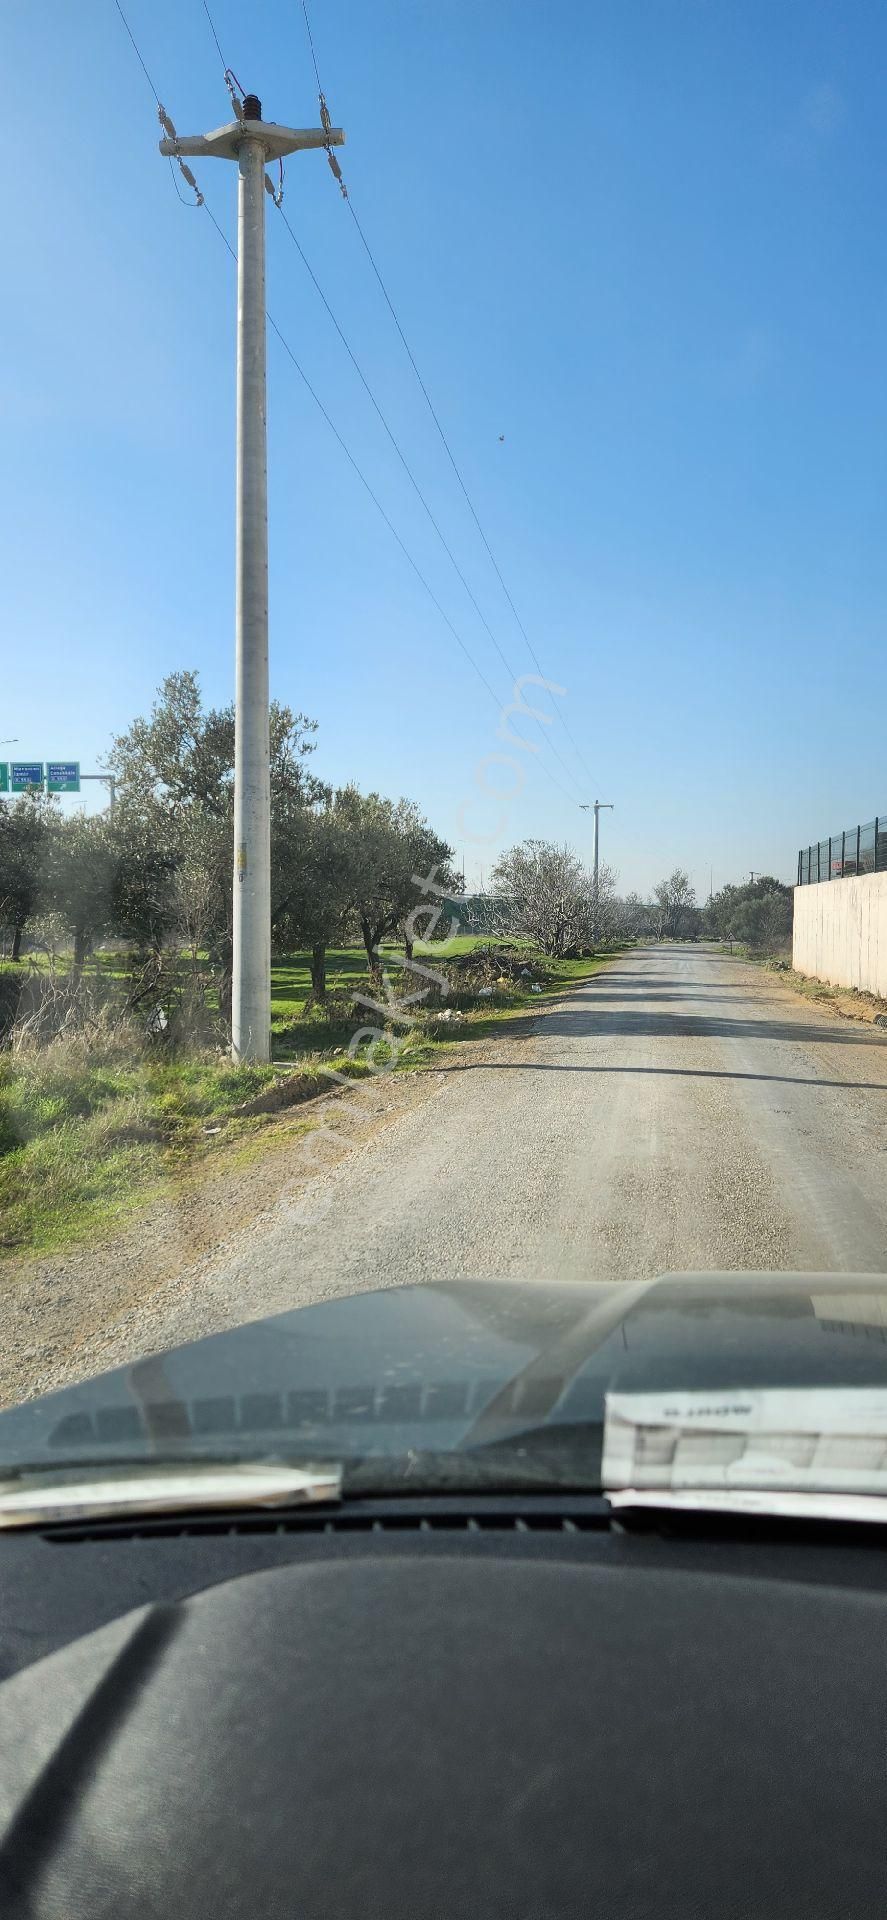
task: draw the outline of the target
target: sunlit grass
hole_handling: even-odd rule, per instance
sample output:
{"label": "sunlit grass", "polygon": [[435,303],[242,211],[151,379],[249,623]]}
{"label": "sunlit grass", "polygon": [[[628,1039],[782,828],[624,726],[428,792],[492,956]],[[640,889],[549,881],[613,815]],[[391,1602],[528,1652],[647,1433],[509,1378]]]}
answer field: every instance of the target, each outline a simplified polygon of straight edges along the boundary
{"label": "sunlit grass", "polygon": [[[468,983],[427,1009],[420,1001],[411,1032],[397,1027],[398,1041],[377,1041],[371,1065],[364,1046],[354,1061],[347,1052],[361,1012],[350,1007],[351,996],[370,984],[363,949],[350,948],[329,953],[327,980],[333,1011],[303,1011],[311,988],[307,953],[275,959],[272,974],[272,1064],[234,1066],[219,1049],[183,1054],[153,1049],[139,1026],[112,1030],[98,1044],[72,1035],[38,1048],[0,1054],[0,1254],[45,1253],[124,1223],[135,1210],[185,1177],[198,1177],[205,1159],[216,1150],[216,1129],[251,1154],[261,1152],[278,1115],[235,1116],[236,1108],[273,1088],[290,1067],[298,1078],[292,1093],[298,1100],[330,1088],[326,1068],[356,1079],[391,1064],[400,1072],[414,1072],[439,1058],[441,1047],[493,1036],[506,1023],[599,971],[606,957],[569,961],[544,960],[526,949],[541,992],[512,980],[482,999]],[[416,956],[455,957],[491,943],[466,937],[447,945],[417,945]],[[398,950],[388,949],[385,955],[395,997],[415,992],[418,980],[398,967]],[[125,956],[109,955],[104,977],[126,977]],[[461,1014],[457,1020],[437,1021],[434,1013],[445,1007]],[[384,1024],[380,1017],[366,1013],[365,1025]]]}
{"label": "sunlit grass", "polygon": [[[211,1123],[224,1129],[226,1139],[271,1125],[268,1115],[237,1119],[236,1109],[281,1081],[280,1070],[270,1065],[233,1066],[222,1057],[90,1063],[64,1040],[28,1056],[0,1056],[0,1252],[47,1251],[119,1222],[139,1204],[168,1189],[171,1181],[198,1167],[215,1143],[206,1130]],[[318,1060],[299,1061],[297,1094],[304,1099],[315,1081],[319,1093],[331,1085]],[[332,1058],[336,1071],[356,1078],[369,1071],[362,1063]]]}

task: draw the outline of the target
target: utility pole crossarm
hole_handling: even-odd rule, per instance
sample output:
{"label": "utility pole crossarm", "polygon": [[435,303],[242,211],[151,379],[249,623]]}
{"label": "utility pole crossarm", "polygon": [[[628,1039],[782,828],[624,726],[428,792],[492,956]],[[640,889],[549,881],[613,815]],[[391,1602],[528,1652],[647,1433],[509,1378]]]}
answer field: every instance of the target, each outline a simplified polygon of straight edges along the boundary
{"label": "utility pole crossarm", "polygon": [[245,140],[254,139],[262,143],[267,159],[278,159],[296,151],[344,145],[346,135],[340,127],[297,129],[253,119],[244,118],[202,135],[165,138],[159,142],[159,152],[166,157],[216,157],[229,160],[236,159],[240,147]]}

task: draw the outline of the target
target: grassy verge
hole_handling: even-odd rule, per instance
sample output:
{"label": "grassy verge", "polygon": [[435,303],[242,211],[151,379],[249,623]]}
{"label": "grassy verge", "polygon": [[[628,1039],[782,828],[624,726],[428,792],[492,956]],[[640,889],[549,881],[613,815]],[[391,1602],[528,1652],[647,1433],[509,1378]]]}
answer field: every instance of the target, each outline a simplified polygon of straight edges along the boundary
{"label": "grassy verge", "polygon": [[560,997],[571,988],[590,980],[617,956],[614,952],[574,960],[558,960],[528,955],[536,978],[527,986],[496,984],[489,999],[480,1000],[475,994],[450,993],[445,1005],[459,1018],[449,1021],[432,1018],[423,1024],[413,1049],[412,1058],[417,1064],[430,1058],[429,1049],[444,1043],[457,1044],[460,1039],[481,1039],[493,1036],[510,1023],[539,1013],[549,1001]]}
{"label": "grassy verge", "polygon": [[[328,1013],[304,1011],[311,983],[305,954],[276,962],[273,971],[273,1064],[234,1067],[218,1052],[185,1057],[154,1052],[139,1040],[138,1030],[108,1035],[100,1045],[67,1035],[38,1050],[0,1054],[0,1258],[50,1252],[124,1224],[139,1207],[199,1175],[202,1166],[224,1146],[238,1162],[267,1146],[282,1106],[290,1107],[330,1089],[328,1070],[363,1078],[372,1070],[364,1057],[349,1058],[347,1048],[359,1019],[349,1004],[353,993],[370,989],[363,953],[353,949],[330,954],[328,982],[332,997]],[[484,994],[469,976],[446,996],[411,1009],[412,1027],[397,1022],[401,1050],[394,1070],[409,1073],[433,1064],[442,1047],[487,1037],[599,971],[611,956],[552,962],[521,947],[508,978],[497,978]],[[393,998],[406,999],[426,982],[401,968],[393,951],[388,969]],[[446,957],[468,962],[482,941],[454,941]],[[440,949],[415,950],[433,966]],[[521,979],[519,970],[525,963],[533,978]],[[365,1012],[366,1023],[383,1021]]]}
{"label": "grassy verge", "polygon": [[769,969],[778,972],[780,979],[795,992],[812,1001],[828,1003],[839,1015],[873,1023],[878,1016],[887,1017],[887,999],[860,989],[832,986],[815,978],[798,973],[789,964],[768,959],[763,963]]}
{"label": "grassy verge", "polygon": [[[267,1115],[237,1111],[272,1091],[281,1074],[272,1066],[233,1067],[219,1058],[153,1060],[125,1058],[109,1049],[103,1059],[87,1058],[76,1044],[61,1040],[37,1054],[0,1061],[0,1254],[47,1251],[124,1221],[135,1208],[158,1195],[211,1153],[221,1138],[244,1141],[268,1125]],[[317,1062],[305,1062],[298,1075],[300,1098],[329,1088]],[[358,1077],[368,1069],[342,1059],[338,1069]]]}
{"label": "grassy verge", "polygon": [[780,981],[805,1000],[827,1005],[839,1016],[870,1023],[879,1018],[887,1019],[887,999],[861,989],[835,986],[798,972],[793,968],[788,954],[762,954],[736,943],[731,957],[740,959],[777,975]]}

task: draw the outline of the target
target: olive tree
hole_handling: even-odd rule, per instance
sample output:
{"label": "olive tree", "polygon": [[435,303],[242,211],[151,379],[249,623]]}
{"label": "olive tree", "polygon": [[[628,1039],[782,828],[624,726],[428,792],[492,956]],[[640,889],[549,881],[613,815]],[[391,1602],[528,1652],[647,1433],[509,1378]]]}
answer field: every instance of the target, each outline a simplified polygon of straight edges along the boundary
{"label": "olive tree", "polygon": [[740,886],[726,885],[709,903],[705,913],[705,926],[717,938],[745,943],[756,952],[783,952],[790,948],[793,922],[793,889],[772,876],[762,875],[755,882]]}
{"label": "olive tree", "polygon": [[53,837],[47,875],[47,897],[50,908],[57,915],[73,942],[73,977],[76,982],[91,949],[113,923],[117,855],[105,816],[88,816],[81,812],[59,822]]}
{"label": "olive tree", "polygon": [[404,799],[394,802],[373,793],[364,796],[352,785],[336,794],[336,809],[350,837],[352,862],[351,905],[361,933],[371,975],[377,978],[381,970],[380,946],[398,932],[404,941],[407,959],[412,960],[415,909],[426,902],[420,879],[435,870],[435,887],[446,892],[457,892],[462,884],[451,866],[454,851],[432,829],[414,802]]}
{"label": "olive tree", "polygon": [[312,1000],[322,1004],[326,996],[326,958],[328,948],[343,939],[357,884],[358,851],[349,815],[333,801],[319,808],[297,807],[275,816],[272,844],[272,939],[278,950],[308,949]]}
{"label": "olive tree", "polygon": [[46,902],[47,873],[52,839],[58,816],[53,804],[41,792],[21,795],[14,803],[0,806],[0,924],[12,931],[11,960],[20,961],[22,937],[28,923]]}
{"label": "olive tree", "polygon": [[127,793],[107,823],[107,839],[114,861],[111,895],[111,920],[115,934],[133,946],[140,959],[150,960],[156,970],[161,966],[164,948],[178,937],[178,911],[176,875],[182,856],[182,838],[171,815],[153,799],[137,805]]}
{"label": "olive tree", "polygon": [[[204,710],[198,674],[189,670],[166,676],[149,717],[136,720],[126,733],[115,738],[108,764],[122,791],[134,801],[152,799],[177,815],[195,803],[219,819],[232,816],[235,724],[234,707]],[[275,700],[270,708],[270,767],[272,803],[284,797],[310,803],[322,800],[328,790],[307,768],[306,761],[315,750],[316,723]]]}
{"label": "olive tree", "polygon": [[685,937],[696,932],[699,920],[695,891],[685,870],[675,869],[670,876],[656,885],[654,889],[654,896],[658,910],[657,935],[659,939]]}
{"label": "olive tree", "polygon": [[[135,937],[159,952],[156,942],[165,938],[180,942],[188,950],[195,973],[208,961],[215,977],[223,1019],[230,1016],[232,949],[233,793],[235,726],[234,708],[204,709],[198,674],[187,670],[166,677],[149,716],[137,720],[114,740],[108,765],[117,778],[120,798],[115,838],[119,859],[117,898],[121,918]],[[276,701],[270,710],[270,773],[273,847],[277,856],[284,848],[298,810],[322,804],[330,790],[310,772],[307,762],[315,748],[316,723]],[[279,895],[278,875],[271,880]]]}

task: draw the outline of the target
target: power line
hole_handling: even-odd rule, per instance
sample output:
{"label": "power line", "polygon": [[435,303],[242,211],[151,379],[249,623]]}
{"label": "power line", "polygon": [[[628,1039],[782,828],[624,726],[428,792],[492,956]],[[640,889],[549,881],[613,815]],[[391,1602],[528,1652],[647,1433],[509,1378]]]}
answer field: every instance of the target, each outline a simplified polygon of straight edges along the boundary
{"label": "power line", "polygon": [[[266,309],[267,320],[358,479],[390,532],[422,587],[499,712],[502,708],[502,702],[437,597],[340,432],[275,319]],[[205,199],[206,212],[232,260],[236,265],[237,254]],[[571,796],[544,761],[539,763],[540,769],[571,804],[576,805]]]}
{"label": "power line", "polygon": [[[331,418],[273,317],[267,313],[268,321],[355,472],[454,638],[499,710],[502,703],[438,600]],[[119,0],[114,2],[159,110],[160,99],[125,15]],[[203,204],[212,224],[235,264],[238,256],[205,199]]]}
{"label": "power line", "polygon": [[[502,702],[441,604],[339,431],[278,325],[266,308],[267,320],[341,449],[433,605],[489,695],[498,711],[502,711]],[[160,99],[119,0],[114,0],[118,12],[159,110],[162,111]],[[236,265],[237,255],[209,205],[202,196],[198,203],[203,205],[211,222],[232,260]],[[545,762],[539,762],[541,769],[555,786],[573,805],[572,797],[556,778]]]}
{"label": "power line", "polygon": [[[353,222],[371,265],[450,463],[506,600],[538,673],[545,678],[540,660],[524,625],[480,519],[416,361],[349,194],[346,202]],[[587,777],[591,781],[593,777],[555,696],[552,692],[552,700],[568,738]]]}
{"label": "power line", "polygon": [[226,62],[207,0],[202,0],[203,7],[223,70],[224,81],[230,97],[233,110],[237,119],[243,120],[243,107],[242,103],[243,89],[236,76]]}
{"label": "power line", "polygon": [[[280,190],[271,194],[301,259],[393,447],[426,513],[437,536],[510,678],[516,683],[517,677],[500,644],[488,623],[388,422],[288,218],[282,209],[282,164]],[[277,326],[268,313],[269,321],[346,455],[436,606],[489,692],[489,684],[433,594],[381,505]],[[306,0],[301,1],[320,101],[322,122],[328,127],[329,119],[321,86]],[[230,74],[207,1],[201,0],[224,72],[225,81],[234,100]],[[576,787],[578,783],[555,743],[545,731],[542,721],[533,715],[543,742],[549,745],[569,781]],[[555,780],[561,792],[576,805],[567,791]],[[554,780],[549,768],[545,766],[546,774]],[[327,148],[328,158],[332,159],[332,151]]]}
{"label": "power line", "polygon": [[[516,682],[518,677],[483,612],[400,446],[364,373],[288,218],[276,201],[282,220],[295,246],[313,284],[395,452],[429,520],[496,652],[512,681]],[[536,723],[544,742],[549,745],[568,779],[576,785],[575,778],[555,743],[545,731],[542,722],[537,718]]]}
{"label": "power line", "polygon": [[308,39],[319,94],[322,94],[322,89],[308,12],[306,0],[301,0],[303,14],[304,16]]}
{"label": "power line", "polygon": [[[343,189],[343,195],[378,284],[388,307],[415,376],[458,483],[513,616],[539,674],[545,678],[538,656],[524,625],[475,507],[403,328],[398,315],[348,192]],[[570,743],[588,779],[593,782],[591,771],[574,737],[553,691],[552,700]],[[325,105],[308,13],[306,0],[301,0],[316,79],[321,102]]]}
{"label": "power line", "polygon": [[[177,196],[182,204],[194,208],[198,208],[204,203],[200,195],[193,201],[189,201],[179,186],[172,155],[169,155],[168,162],[171,176]],[[179,162],[180,168],[183,163]]]}
{"label": "power line", "polygon": [[119,0],[114,0],[117,10],[156,103],[159,109],[161,104],[159,95],[147,67],[133,34],[128,21]]}
{"label": "power line", "polygon": [[[350,450],[273,316],[266,310],[268,323],[275,334],[356,475],[397,543],[422,586],[496,706],[501,711],[501,701],[472,654],[446,613],[394,525],[359,464]],[[234,263],[238,260],[235,251],[209,206],[204,202],[211,221]]]}
{"label": "power line", "polygon": [[[160,122],[169,138],[176,140],[175,128],[165,110],[119,0],[114,0],[117,10],[155,101]],[[193,204],[199,207],[204,203],[193,173],[176,150],[175,161],[182,176],[195,193],[195,201],[190,204],[182,193],[177,181],[172,155],[168,155],[171,177],[178,198],[183,205]]]}
{"label": "power line", "polygon": [[203,0],[203,6],[217,51],[224,71],[227,71],[227,65],[210,11],[207,0]]}

